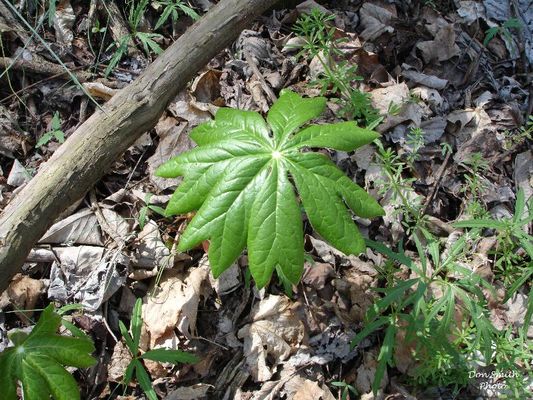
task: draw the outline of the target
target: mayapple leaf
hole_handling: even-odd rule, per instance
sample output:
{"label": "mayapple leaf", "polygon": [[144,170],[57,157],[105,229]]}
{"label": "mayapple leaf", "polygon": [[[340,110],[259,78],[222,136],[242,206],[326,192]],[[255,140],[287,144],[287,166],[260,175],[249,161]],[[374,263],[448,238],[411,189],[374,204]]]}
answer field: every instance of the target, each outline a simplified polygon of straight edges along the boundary
{"label": "mayapple leaf", "polygon": [[373,131],[361,128],[353,121],[334,124],[322,125],[314,125],[304,129],[292,138],[283,148],[299,147],[324,147],[344,151],[351,151],[363,145],[370,143],[374,140],[379,137],[379,134]]}
{"label": "mayapple leaf", "polygon": [[318,117],[324,112],[326,105],[326,99],[322,97],[318,97],[305,99],[293,92],[286,90],[281,93],[279,100],[273,104],[267,115],[267,119],[272,131],[274,139],[277,145],[281,144],[297,129],[306,122]]}
{"label": "mayapple leaf", "polygon": [[294,284],[298,283],[302,270],[304,260],[303,247],[303,230],[301,214],[293,189],[281,160],[274,160],[265,183],[257,194],[252,207],[248,228],[249,232],[248,239],[248,251],[250,270],[258,286],[263,287],[268,283],[274,269],[279,266],[283,272],[284,277]]}
{"label": "mayapple leaf", "polygon": [[310,151],[310,148],[323,147],[335,150],[350,151],[371,142],[379,136],[376,132],[361,128],[352,122],[303,126],[319,116],[325,110],[326,100],[321,97],[305,99],[290,91],[283,91],[268,113],[266,123],[259,113],[222,108],[216,113],[215,120],[200,125],[191,132],[191,137],[199,146],[169,160],[157,169],[156,175],[169,178],[184,176],[183,181],[172,197],[165,211],[166,215],[176,215],[198,210],[180,238],[178,250],[188,251],[206,240],[210,241],[208,255],[215,278],[232,265],[247,246],[250,272],[259,288],[267,286],[275,269],[286,287],[299,282],[303,270],[304,258],[303,229],[301,203],[314,230],[335,247],[347,254],[360,254],[364,249],[364,240],[352,218],[352,214],[367,218],[385,215],[377,201],[351,180],[325,155]]}
{"label": "mayapple leaf", "polygon": [[54,310],[53,305],[49,305],[42,313],[38,322],[28,336],[20,339],[14,347],[9,347],[0,354],[0,386],[2,390],[2,398],[8,400],[17,399],[16,384],[20,380],[25,399],[36,400],[47,399],[51,396],[58,400],[80,399],[80,395],[76,382],[70,373],[65,370],[64,366],[70,366],[84,368],[94,365],[97,361],[90,355],[94,350],[94,345],[88,337],[65,337],[56,333],[61,323],[61,318]]}

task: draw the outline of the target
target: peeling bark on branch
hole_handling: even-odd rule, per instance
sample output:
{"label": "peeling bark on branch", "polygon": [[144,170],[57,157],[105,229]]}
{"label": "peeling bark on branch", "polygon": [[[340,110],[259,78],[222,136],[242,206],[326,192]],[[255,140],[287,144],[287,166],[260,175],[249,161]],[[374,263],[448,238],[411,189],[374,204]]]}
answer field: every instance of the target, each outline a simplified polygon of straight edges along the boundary
{"label": "peeling bark on branch", "polygon": [[222,0],[173,44],[130,85],[115,95],[104,107],[103,111],[97,111],[69,137],[66,141],[40,169],[38,173],[9,204],[0,216],[0,291],[5,289],[13,275],[19,271],[32,247],[46,231],[63,210],[80,198],[107,172],[114,161],[143,133],[154,126],[169,103],[207,62],[233,41],[246,24],[275,4],[277,0]]}

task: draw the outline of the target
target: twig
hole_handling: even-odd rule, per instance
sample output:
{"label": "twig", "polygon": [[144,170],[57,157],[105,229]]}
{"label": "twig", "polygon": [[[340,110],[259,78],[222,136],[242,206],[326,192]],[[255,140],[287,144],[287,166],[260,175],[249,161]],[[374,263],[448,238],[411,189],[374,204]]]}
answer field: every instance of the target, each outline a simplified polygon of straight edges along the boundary
{"label": "twig", "polygon": [[[58,77],[63,75],[67,75],[67,71],[59,65],[50,62],[34,54],[32,56],[32,60],[16,59],[8,57],[0,57],[0,67],[5,69],[10,68],[18,70],[23,70],[38,74],[52,75]],[[94,75],[85,71],[81,71],[74,74],[80,82],[84,82],[93,79]],[[71,72],[75,69],[79,69],[82,67],[71,68]]]}
{"label": "twig", "polygon": [[451,157],[451,152],[448,152],[445,158],[443,163],[438,171],[436,179],[432,187],[430,194],[426,199],[424,206],[421,212],[421,216],[425,215],[426,212],[429,205],[433,199],[440,185],[440,182],[443,176],[448,164]]}

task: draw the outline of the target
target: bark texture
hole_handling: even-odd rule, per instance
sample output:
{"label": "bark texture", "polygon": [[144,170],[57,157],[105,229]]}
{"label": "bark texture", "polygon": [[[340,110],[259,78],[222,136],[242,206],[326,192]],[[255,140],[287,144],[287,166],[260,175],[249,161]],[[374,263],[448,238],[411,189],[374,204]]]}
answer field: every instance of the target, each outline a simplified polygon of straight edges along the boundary
{"label": "bark texture", "polygon": [[154,126],[169,103],[186,85],[205,64],[231,43],[248,23],[274,5],[277,0],[222,0],[205,15],[160,56],[130,85],[118,93],[100,110],[96,112],[80,126],[40,169],[38,173],[9,204],[0,216],[0,291],[6,288],[14,274],[19,271],[32,247],[48,229],[63,210],[80,198],[107,172],[114,161],[143,133]]}

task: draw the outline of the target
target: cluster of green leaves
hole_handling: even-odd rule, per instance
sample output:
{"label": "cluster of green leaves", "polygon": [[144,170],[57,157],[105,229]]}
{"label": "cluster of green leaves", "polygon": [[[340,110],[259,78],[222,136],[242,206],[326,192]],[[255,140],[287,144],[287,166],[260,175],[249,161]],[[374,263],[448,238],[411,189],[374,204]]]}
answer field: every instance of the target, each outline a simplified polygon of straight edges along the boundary
{"label": "cluster of green leaves", "polygon": [[365,124],[369,127],[375,126],[380,119],[380,115],[372,105],[369,94],[362,91],[355,87],[356,83],[363,78],[357,74],[357,65],[352,64],[345,60],[342,60],[343,54],[339,47],[346,39],[335,38],[335,28],[328,25],[336,17],[332,14],[327,15],[315,7],[310,13],[299,18],[294,27],[294,31],[305,40],[303,47],[299,54],[318,59],[324,70],[324,74],[311,83],[320,87],[322,96],[328,91],[339,96],[337,100],[341,106],[341,114],[348,119],[354,119]]}
{"label": "cluster of green leaves", "polygon": [[51,123],[51,130],[42,135],[40,139],[39,139],[34,147],[39,148],[49,143],[52,139],[56,139],[59,143],[63,143],[65,141],[65,137],[64,133],[61,129],[61,124],[59,114],[60,113],[56,111],[53,116]]}
{"label": "cluster of green leaves", "polygon": [[393,149],[389,147],[386,148],[380,141],[375,141],[377,148],[376,158],[381,166],[385,176],[376,183],[379,188],[379,195],[390,197],[390,203],[394,206],[393,213],[402,216],[402,224],[408,233],[414,231],[424,223],[425,219],[421,211],[422,210],[421,197],[415,193],[412,185],[416,178],[406,177],[408,173],[414,171],[414,162],[417,158],[418,151],[422,145],[417,144],[413,150],[405,160]]}
{"label": "cluster of green leaves", "polygon": [[154,39],[163,37],[159,34],[139,31],[138,28],[145,12],[149,4],[149,0],[141,0],[137,2],[136,0],[129,0],[127,9],[128,7],[127,17],[130,33],[124,36],[109,46],[107,50],[108,50],[115,46],[115,51],[106,68],[105,72],[105,76],[109,75],[128,51],[128,46],[137,39],[141,44],[147,56],[149,56],[152,51],[156,54],[161,54],[163,50],[161,48]]}
{"label": "cluster of green leaves", "polygon": [[162,349],[156,349],[141,353],[139,346],[141,336],[142,320],[142,299],[138,298],[135,303],[130,323],[130,332],[126,327],[122,321],[119,321],[119,328],[123,338],[132,356],[132,359],[128,366],[124,375],[123,382],[126,390],[134,375],[141,388],[149,400],[158,400],[157,395],[152,385],[150,377],[141,360],[151,360],[159,362],[175,364],[182,363],[194,363],[198,362],[198,358],[192,354],[178,350]]}
{"label": "cluster of green leaves", "polygon": [[[394,362],[393,356],[396,343],[396,336],[399,331],[404,332],[407,343],[413,343],[416,347],[415,355],[422,361],[438,352],[449,355],[455,364],[454,368],[466,365],[466,361],[458,349],[449,343],[449,336],[463,327],[456,324],[454,317],[456,309],[461,309],[465,315],[469,315],[476,329],[476,345],[486,360],[491,360],[492,346],[495,331],[489,320],[485,305],[486,301],[481,289],[483,287],[494,293],[492,286],[486,281],[463,266],[458,261],[458,256],[466,253],[468,244],[467,237],[463,236],[453,244],[448,252],[441,252],[440,244],[428,231],[423,231],[425,244],[417,235],[413,235],[420,259],[420,264],[414,262],[401,248],[396,253],[378,242],[368,241],[369,246],[389,258],[380,272],[388,284],[386,288],[376,289],[384,295],[369,310],[365,318],[365,328],[354,338],[352,345],[356,345],[367,336],[378,329],[385,328],[385,335],[379,355],[373,390],[377,391],[387,365],[393,366]],[[398,279],[394,274],[397,270],[396,263],[407,267],[415,277],[407,280]],[[442,292],[441,298],[434,296],[436,287]]]}
{"label": "cluster of green leaves", "polygon": [[332,245],[347,254],[358,254],[364,250],[364,241],[350,214],[350,209],[357,215],[368,218],[383,215],[383,210],[375,200],[351,180],[324,154],[304,150],[319,147],[349,152],[379,137],[376,132],[358,127],[355,122],[302,126],[323,113],[327,100],[321,97],[305,99],[290,91],[283,91],[268,113],[267,122],[256,112],[222,108],[217,112],[215,120],[198,126],[189,135],[199,146],[176,157],[159,167],[155,174],[168,178],[184,176],[184,180],[172,197],[166,209],[167,215],[183,214],[194,210],[198,211],[180,238],[178,250],[185,251],[193,248],[205,240],[210,239],[208,255],[215,278],[234,263],[244,249],[248,248],[249,269],[258,287],[265,287],[275,269],[286,289],[300,281],[304,260],[302,214],[294,189],[294,185],[313,229]]}
{"label": "cluster of green leaves", "polygon": [[[529,215],[525,214],[526,204],[524,193],[521,189],[517,194],[514,218],[501,220],[477,219],[454,223],[456,228],[472,228],[456,240],[447,251],[443,251],[440,242],[420,224],[416,234],[412,235],[420,262],[416,263],[406,255],[401,246],[397,253],[379,243],[368,241],[369,246],[386,256],[388,260],[379,272],[388,287],[376,290],[383,295],[367,313],[364,328],[353,340],[353,346],[372,333],[384,329],[384,339],[378,358],[378,366],[373,387],[374,392],[378,389],[386,367],[394,365],[394,353],[398,331],[405,334],[405,343],[414,345],[413,357],[418,363],[413,379],[417,383],[423,385],[452,385],[458,388],[468,384],[468,373],[472,367],[472,362],[483,365],[493,365],[496,371],[505,372],[516,371],[516,375],[506,383],[512,388],[515,399],[523,398],[527,384],[522,377],[524,371],[531,371],[531,354],[523,349],[533,313],[533,292],[530,286],[524,325],[520,332],[500,331],[494,327],[489,317],[489,310],[483,288],[495,298],[495,290],[491,284],[465,266],[484,230],[493,229],[497,232],[498,245],[494,255],[495,264],[508,269],[517,263],[509,254],[515,254],[520,247],[527,253],[520,261],[519,275],[515,272],[514,279],[507,281],[505,303],[521,288],[526,288],[533,272],[533,238],[524,230],[533,219],[533,203],[529,201]],[[396,277],[397,265],[405,265],[414,277],[403,281]]]}
{"label": "cluster of green leaves", "polygon": [[502,26],[496,26],[492,27],[485,31],[485,37],[483,43],[484,46],[487,46],[490,41],[498,34],[512,43],[512,36],[511,29],[522,29],[521,23],[515,18],[510,18],[504,22]]}
{"label": "cluster of green leaves", "polygon": [[[528,281],[533,274],[533,238],[527,232],[529,225],[533,220],[533,198],[528,199],[527,209],[524,191],[520,189],[517,194],[513,218],[506,218],[499,220],[493,218],[477,219],[461,221],[453,225],[458,228],[491,229],[497,231],[497,245],[492,253],[497,274],[509,288],[505,300],[506,301],[520,288]],[[525,326],[526,332],[533,313],[533,291],[530,291]],[[526,254],[521,255],[518,251],[521,247]]]}
{"label": "cluster of green leaves", "polygon": [[[164,37],[160,34],[151,32],[144,32],[139,30],[142,19],[145,14],[151,0],[130,0],[128,3],[127,17],[130,33],[126,35],[110,45],[108,50],[115,46],[115,51],[105,70],[105,76],[109,75],[128,51],[128,47],[132,41],[138,41],[148,57],[151,53],[160,54],[164,51],[155,40]],[[175,22],[179,16],[179,11],[195,20],[199,18],[198,14],[184,2],[180,0],[165,0],[163,1],[153,2],[159,6],[164,6],[163,11],[156,24],[155,29],[159,28],[170,18]]]}
{"label": "cluster of green leaves", "polygon": [[412,170],[415,170],[414,164],[419,158],[419,151],[423,148],[425,144],[424,135],[424,131],[419,127],[411,127],[407,136],[406,143],[410,149],[406,157],[406,159]]}
{"label": "cluster of green leaves", "polygon": [[505,130],[505,139],[503,143],[505,150],[510,150],[522,144],[528,140],[532,140],[533,128],[533,115],[529,115],[525,124],[525,125],[516,130]]}
{"label": "cluster of green leaves", "polygon": [[80,399],[80,394],[75,379],[63,366],[71,366],[79,368],[88,368],[97,362],[90,354],[94,351],[93,343],[80,329],[73,329],[74,337],[60,336],[57,332],[61,324],[61,316],[54,311],[53,305],[49,305],[42,313],[38,322],[29,334],[19,331],[10,335],[10,340],[14,343],[15,347],[10,347],[0,354],[0,386],[2,390],[2,398],[8,400],[17,400],[17,382],[21,383],[24,399],[31,400],[38,400],[47,399],[51,396],[58,400],[71,400]]}
{"label": "cluster of green leaves", "polygon": [[182,0],[161,0],[153,2],[156,6],[160,7],[164,7],[160,17],[155,25],[155,29],[158,29],[162,26],[167,22],[169,18],[174,22],[178,20],[180,12],[194,20],[199,19],[199,15],[187,3]]}
{"label": "cluster of green leaves", "polygon": [[356,388],[349,384],[343,380],[344,381],[334,381],[329,384],[339,389],[339,398],[342,400],[350,400],[350,393],[354,396],[358,395]]}
{"label": "cluster of green leaves", "polygon": [[469,159],[463,161],[463,166],[468,170],[464,177],[466,185],[462,187],[461,191],[470,197],[467,203],[466,213],[475,218],[483,218],[487,216],[487,212],[483,202],[482,196],[483,190],[485,187],[484,179],[482,173],[488,169],[488,164],[481,153],[477,152],[471,154]]}

